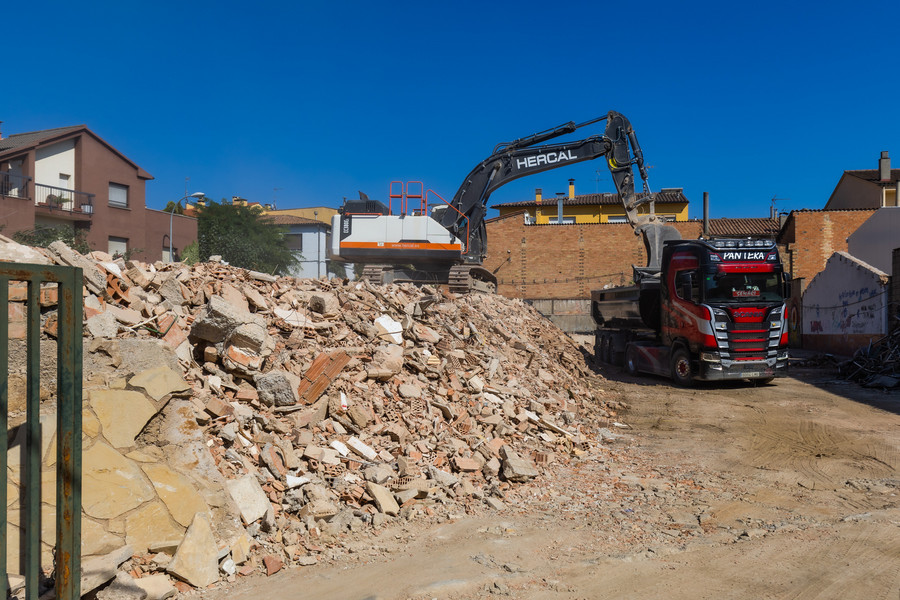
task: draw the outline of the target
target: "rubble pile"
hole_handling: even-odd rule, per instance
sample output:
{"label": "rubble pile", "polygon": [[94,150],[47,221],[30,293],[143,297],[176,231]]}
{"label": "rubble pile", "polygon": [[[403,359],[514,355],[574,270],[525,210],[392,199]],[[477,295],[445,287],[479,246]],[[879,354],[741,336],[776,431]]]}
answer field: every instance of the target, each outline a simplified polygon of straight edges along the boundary
{"label": "rubble pile", "polygon": [[[612,409],[588,386],[589,369],[578,346],[526,303],[494,295],[455,296],[436,287],[407,285],[373,286],[367,282],[278,278],[214,262],[192,265],[118,261],[100,252],[84,258],[58,242],[51,249],[53,261],[84,268],[86,333],[93,338],[90,349],[102,353],[113,368],[121,364],[126,351],[113,344],[131,338],[159,340],[173,350],[180,363],[183,387],[171,382],[156,395],[142,381],[164,376],[152,369],[109,387],[141,390],[154,411],[183,419],[174,429],[197,429],[227,491],[228,503],[201,489],[195,514],[179,511],[154,478],[153,467],[142,466],[169,512],[161,515],[168,536],[181,539],[133,547],[134,557],[124,564],[134,578],[164,571],[194,586],[206,586],[222,577],[279,570],[284,564],[307,565],[351,551],[351,533],[372,532],[393,519],[445,519],[453,515],[503,509],[515,499],[515,486],[540,476],[551,464],[583,455],[600,437]],[[142,433],[130,431],[115,448],[135,447],[126,460],[146,461],[162,427],[144,415]],[[154,455],[201,487],[188,459],[167,450]],[[232,513],[237,528],[220,528],[213,507]],[[52,335],[51,319],[45,315],[45,330]],[[181,401],[162,408],[173,396]]]}
{"label": "rubble pile", "polygon": [[859,383],[865,387],[869,387],[889,389],[900,386],[900,327],[896,327],[891,333],[857,350],[851,359],[840,365],[839,371],[842,378]]}

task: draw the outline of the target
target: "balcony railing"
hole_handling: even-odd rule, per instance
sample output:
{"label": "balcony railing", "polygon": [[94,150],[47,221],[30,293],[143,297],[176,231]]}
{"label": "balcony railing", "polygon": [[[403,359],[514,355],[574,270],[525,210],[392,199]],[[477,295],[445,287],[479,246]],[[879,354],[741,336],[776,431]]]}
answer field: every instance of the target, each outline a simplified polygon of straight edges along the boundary
{"label": "balcony railing", "polygon": [[39,206],[45,206],[53,210],[59,210],[69,212],[88,214],[92,214],[93,210],[93,200],[94,194],[87,193],[49,185],[35,183],[35,204]]}
{"label": "balcony railing", "polygon": [[0,172],[0,196],[28,199],[28,183],[32,178],[19,174],[8,172]]}

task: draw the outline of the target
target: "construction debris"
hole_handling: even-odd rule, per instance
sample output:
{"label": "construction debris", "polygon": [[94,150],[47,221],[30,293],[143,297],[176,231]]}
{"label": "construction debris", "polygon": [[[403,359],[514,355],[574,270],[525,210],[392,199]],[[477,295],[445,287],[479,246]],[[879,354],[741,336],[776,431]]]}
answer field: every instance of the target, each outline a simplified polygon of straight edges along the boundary
{"label": "construction debris", "polygon": [[[843,378],[857,382],[866,387],[889,389],[900,386],[900,327],[896,327],[893,332],[857,350],[852,359],[840,365],[839,372]],[[894,318],[900,320],[900,316]]]}
{"label": "construction debris", "polygon": [[[85,434],[97,440],[85,452],[85,512],[98,527],[97,536],[128,540],[135,552],[123,568],[135,579],[168,573],[179,579],[175,586],[206,586],[218,580],[258,572],[271,574],[288,565],[306,565],[337,557],[348,536],[379,528],[392,519],[445,519],[455,514],[502,510],[516,503],[514,487],[539,477],[551,463],[575,460],[603,444],[599,431],[610,426],[608,407],[586,382],[589,371],[578,345],[524,302],[495,295],[454,296],[434,286],[373,286],[365,281],[280,279],[213,262],[193,265],[115,261],[99,252],[84,258],[66,248],[55,248],[53,258],[85,268],[85,314],[95,362],[109,369],[102,377],[85,372],[99,388],[86,392]],[[164,345],[177,355],[180,373],[160,364],[127,367],[144,352],[125,351],[123,344],[143,341]],[[105,494],[107,482],[125,495]],[[52,318],[53,305],[46,307],[44,321]]]}

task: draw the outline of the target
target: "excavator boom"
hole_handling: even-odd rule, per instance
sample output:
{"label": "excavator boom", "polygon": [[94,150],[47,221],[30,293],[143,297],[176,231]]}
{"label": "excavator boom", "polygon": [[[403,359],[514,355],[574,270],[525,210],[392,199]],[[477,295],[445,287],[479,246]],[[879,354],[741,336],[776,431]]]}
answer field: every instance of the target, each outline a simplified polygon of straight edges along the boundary
{"label": "excavator boom", "polygon": [[[332,254],[353,262],[409,264],[416,265],[426,276],[404,274],[399,280],[456,281],[459,288],[466,272],[488,281],[494,277],[481,267],[487,252],[485,217],[489,198],[494,191],[513,180],[568,165],[604,157],[628,219],[637,234],[643,235],[649,258],[646,269],[657,270],[664,240],[680,238],[678,232],[655,215],[654,198],[647,184],[647,174],[637,137],[628,119],[619,113],[611,111],[606,115],[581,124],[570,122],[511,142],[498,144],[490,155],[472,169],[447,205],[429,215],[389,215],[383,209],[380,222],[367,196],[354,205],[366,207],[364,212],[345,206],[335,220]],[[577,141],[546,144],[542,143],[606,120],[605,134],[590,136]],[[385,231],[400,231],[397,241],[374,240],[379,236],[385,237]],[[636,165],[642,181],[642,191],[635,192],[634,169]],[[370,276],[387,271],[380,265],[367,271]],[[431,228],[431,220],[436,221],[450,237]],[[430,219],[420,224],[417,220],[411,227],[404,226],[403,220]],[[368,228],[362,233],[354,230],[354,217],[359,225]],[[366,253],[350,254],[352,248],[366,248]],[[403,239],[407,231],[415,231],[415,237]],[[391,223],[389,217],[400,221]],[[445,267],[434,267],[441,262]]]}

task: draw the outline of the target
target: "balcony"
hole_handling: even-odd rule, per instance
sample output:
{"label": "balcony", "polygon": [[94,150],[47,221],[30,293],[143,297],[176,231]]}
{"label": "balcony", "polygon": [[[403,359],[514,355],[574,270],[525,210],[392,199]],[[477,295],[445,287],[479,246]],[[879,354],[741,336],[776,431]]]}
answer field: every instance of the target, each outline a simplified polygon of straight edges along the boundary
{"label": "balcony", "polygon": [[0,172],[0,197],[8,197],[24,199],[28,199],[28,183],[31,179],[30,177],[10,172]]}
{"label": "balcony", "polygon": [[46,214],[70,220],[89,220],[93,212],[93,200],[94,194],[48,185],[35,183],[35,204],[39,213]]}

